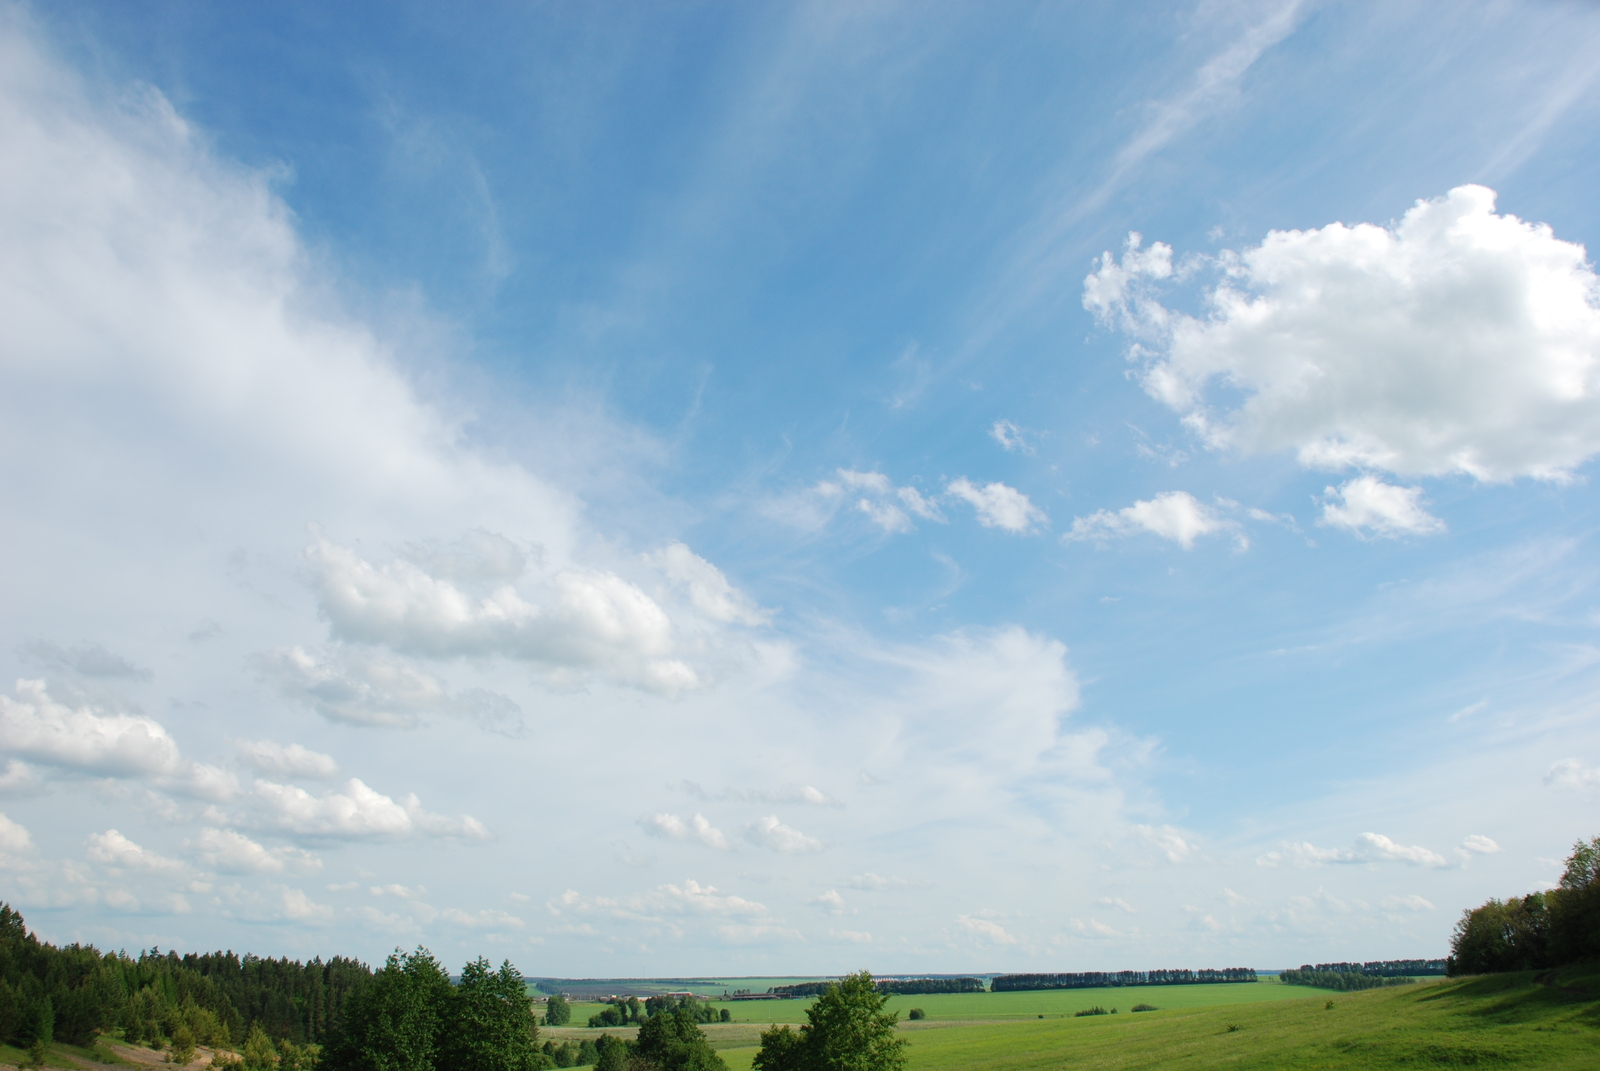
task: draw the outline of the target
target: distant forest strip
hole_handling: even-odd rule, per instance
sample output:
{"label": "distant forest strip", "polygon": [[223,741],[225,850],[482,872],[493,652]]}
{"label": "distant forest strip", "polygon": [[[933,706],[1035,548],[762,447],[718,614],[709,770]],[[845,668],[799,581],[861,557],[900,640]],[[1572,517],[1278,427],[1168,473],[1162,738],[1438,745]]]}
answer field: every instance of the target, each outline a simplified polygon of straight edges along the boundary
{"label": "distant forest strip", "polygon": [[[901,995],[914,995],[985,992],[986,987],[982,979],[974,977],[955,978],[932,978],[885,980],[876,981],[875,985],[879,993]],[[773,987],[768,992],[779,997],[800,997],[819,996],[836,982],[820,981]]]}
{"label": "distant forest strip", "polygon": [[1413,960],[1393,960],[1360,962],[1340,962],[1301,966],[1298,971],[1334,972],[1351,973],[1382,977],[1412,977],[1443,976],[1447,974],[1448,961],[1444,959],[1435,959]]}
{"label": "distant forest strip", "polygon": [[993,980],[991,988],[996,992],[1057,989],[1257,982],[1258,978],[1253,968],[1229,968],[1220,970],[1187,970],[1179,969],[1136,971],[998,975]]}
{"label": "distant forest strip", "polygon": [[362,962],[340,957],[306,963],[221,952],[183,955],[151,949],[135,958],[124,952],[106,953],[78,944],[61,947],[42,942],[25,928],[22,915],[0,903],[0,1040],[25,1047],[41,1036],[85,1045],[98,1033],[121,1029],[128,1041],[156,1041],[173,1036],[183,1026],[200,1044],[225,1045],[243,1041],[257,1024],[269,1036],[298,1044],[321,1043],[338,1019],[346,1001],[369,982],[373,972]]}
{"label": "distant forest strip", "polygon": [[1342,991],[1355,991],[1397,985],[1413,984],[1413,978],[1404,976],[1388,976],[1338,970],[1314,970],[1305,968],[1298,970],[1285,970],[1280,973],[1279,979],[1281,983]]}

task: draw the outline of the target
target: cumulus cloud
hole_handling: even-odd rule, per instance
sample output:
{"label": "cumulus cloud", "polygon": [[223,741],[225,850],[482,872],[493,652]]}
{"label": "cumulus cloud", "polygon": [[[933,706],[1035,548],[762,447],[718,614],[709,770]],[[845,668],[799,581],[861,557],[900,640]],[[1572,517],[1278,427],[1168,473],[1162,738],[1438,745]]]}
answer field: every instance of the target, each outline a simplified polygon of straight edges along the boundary
{"label": "cumulus cloud", "polygon": [[1033,530],[1036,525],[1047,523],[1048,519],[1044,512],[1034,505],[1023,492],[999,482],[992,482],[980,487],[963,476],[951,481],[946,488],[946,496],[966,503],[974,509],[980,524],[986,527],[996,527],[1009,532],[1024,534]]}
{"label": "cumulus cloud", "polygon": [[613,573],[568,567],[547,579],[540,600],[532,601],[508,584],[479,597],[402,559],[374,566],[350,550],[319,537],[306,551],[322,610],[338,636],[354,642],[384,645],[399,653],[433,657],[502,656],[537,663],[559,674],[592,674],[669,695],[701,686],[701,679],[687,663],[673,656],[674,629],[667,612],[638,586]]}
{"label": "cumulus cloud", "polygon": [[310,750],[298,744],[281,745],[271,741],[240,741],[237,751],[243,761],[261,774],[286,778],[331,779],[339,774],[338,764],[331,756]]}
{"label": "cumulus cloud", "polygon": [[87,855],[92,860],[107,866],[126,869],[167,870],[182,869],[181,863],[144,848],[132,841],[115,829],[110,829],[103,833],[92,834],[88,839]]}
{"label": "cumulus cloud", "polygon": [[42,783],[35,771],[26,764],[18,760],[9,759],[0,770],[0,795],[25,795],[38,790]]}
{"label": "cumulus cloud", "polygon": [[1334,864],[1359,864],[1397,862],[1439,868],[1450,865],[1445,857],[1424,847],[1403,845],[1384,835],[1367,832],[1359,835],[1351,848],[1319,848],[1307,842],[1299,842],[1286,845],[1283,850],[1269,852],[1256,860],[1258,865],[1272,867],[1287,864],[1303,867],[1310,867]]}
{"label": "cumulus cloud", "polygon": [[90,774],[131,777],[155,777],[179,772],[181,762],[178,747],[162,725],[150,718],[122,713],[104,713],[92,706],[70,707],[52,699],[43,680],[18,680],[16,687],[17,699],[0,696],[0,748],[28,760]]}
{"label": "cumulus cloud", "polygon": [[1576,758],[1568,758],[1554,763],[1545,774],[1543,780],[1547,786],[1563,788],[1586,793],[1600,788],[1600,767],[1591,766]]}
{"label": "cumulus cloud", "polygon": [[33,849],[33,842],[27,829],[0,812],[0,852],[15,854]]}
{"label": "cumulus cloud", "polygon": [[315,873],[321,870],[323,864],[314,854],[289,846],[270,849],[236,831],[205,827],[195,840],[192,846],[207,866],[224,873],[249,874]]}
{"label": "cumulus cloud", "polygon": [[300,787],[261,780],[255,782],[253,795],[267,824],[290,833],[344,839],[403,836],[416,832],[469,839],[486,839],[489,834],[482,824],[470,816],[451,818],[427,812],[413,793],[398,801],[367,786],[362,780],[353,778],[338,789],[330,789],[315,797]]}
{"label": "cumulus cloud", "polygon": [[332,919],[333,913],[331,906],[313,902],[303,890],[284,888],[281,892],[280,902],[282,914],[285,918],[301,921],[328,921]]}
{"label": "cumulus cloud", "polygon": [[822,480],[801,492],[767,503],[764,509],[769,515],[801,528],[818,529],[828,523],[846,503],[886,533],[893,534],[910,531],[916,526],[913,517],[945,524],[945,517],[934,500],[911,486],[896,486],[888,476],[880,472],[840,468],[831,478]]}
{"label": "cumulus cloud", "polygon": [[831,914],[839,916],[850,912],[843,898],[836,890],[830,889],[812,899],[810,903]]}
{"label": "cumulus cloud", "polygon": [[1146,825],[1136,825],[1132,827],[1146,840],[1160,850],[1170,862],[1179,863],[1186,861],[1195,855],[1197,850],[1183,835],[1181,831],[1169,825],[1157,827]]}
{"label": "cumulus cloud", "polygon": [[1460,846],[1460,850],[1466,853],[1487,855],[1497,853],[1502,850],[1496,841],[1484,835],[1472,834],[1463,839]]}
{"label": "cumulus cloud", "polygon": [[1017,943],[1017,939],[997,923],[991,920],[963,914],[957,917],[956,924],[964,931],[998,945],[1009,945]]}
{"label": "cumulus cloud", "polygon": [[645,831],[657,836],[675,840],[692,840],[717,849],[728,848],[728,842],[724,834],[713,826],[702,814],[697,813],[687,822],[676,814],[660,813],[639,822]]}
{"label": "cumulus cloud", "polygon": [[1294,451],[1305,465],[1323,468],[1358,467],[1412,476],[1460,473],[1488,482],[1526,476],[1559,480],[1600,451],[1600,285],[1582,246],[1556,238],[1549,227],[1495,213],[1495,192],[1480,186],[1462,186],[1437,199],[1418,202],[1394,227],[1334,224],[1308,231],[1274,231],[1259,245],[1215,260],[1224,280],[1208,292],[1209,314],[1200,319],[1163,307],[1155,284],[1174,277],[1171,249],[1158,244],[1145,251],[1133,235],[1120,262],[1107,253],[1085,281],[1083,304],[1101,320],[1136,336],[1130,356],[1143,364],[1143,386],[1213,446],[1251,452]]}
{"label": "cumulus cloud", "polygon": [[748,824],[745,828],[745,835],[752,843],[784,853],[800,853],[820,850],[823,846],[821,841],[784,824],[774,815],[768,815]]}
{"label": "cumulus cloud", "polygon": [[364,649],[340,646],[315,654],[297,646],[259,656],[256,663],[262,678],[275,685],[285,697],[310,707],[331,720],[360,725],[414,727],[429,715],[460,716],[476,722],[483,727],[513,735],[521,729],[521,707],[508,697],[478,687],[451,693],[442,682],[405,660]]}
{"label": "cumulus cloud", "polygon": [[1191,549],[1197,538],[1214,532],[1232,531],[1241,548],[1248,545],[1237,525],[1216,510],[1201,503],[1186,491],[1163,492],[1148,500],[1138,500],[1132,505],[1117,511],[1100,510],[1090,516],[1077,518],[1063,539],[1068,541],[1103,540],[1143,533],[1150,533],[1177,543],[1186,550]]}
{"label": "cumulus cloud", "polygon": [[695,554],[682,542],[676,542],[646,557],[645,561],[660,571],[665,578],[686,591],[692,604],[698,612],[712,621],[758,627],[768,622],[771,614],[757,606],[749,596],[735,588],[715,565]]}
{"label": "cumulus cloud", "polygon": [[1433,534],[1445,530],[1444,522],[1426,511],[1419,503],[1423,488],[1391,486],[1374,476],[1362,476],[1346,482],[1337,488],[1327,487],[1319,525],[1349,529],[1359,534],[1369,533],[1381,537]]}

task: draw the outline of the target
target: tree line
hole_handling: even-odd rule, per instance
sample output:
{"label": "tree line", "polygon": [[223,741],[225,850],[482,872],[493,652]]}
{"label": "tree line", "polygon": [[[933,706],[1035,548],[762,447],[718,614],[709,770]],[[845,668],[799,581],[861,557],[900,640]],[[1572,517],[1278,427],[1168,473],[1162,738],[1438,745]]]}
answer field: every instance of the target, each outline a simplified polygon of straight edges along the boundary
{"label": "tree line", "polygon": [[97,1034],[120,1032],[129,1041],[157,1046],[229,1045],[247,1041],[254,1032],[287,1046],[315,1045],[325,1040],[347,1002],[371,978],[371,970],[358,961],[339,957],[305,963],[218,952],[201,955],[146,950],[135,957],[124,952],[106,953],[80,943],[58,948],[29,932],[20,913],[0,903],[0,1039],[23,1048],[59,1040],[81,1045],[90,1043]]}
{"label": "tree line", "polygon": [[1454,929],[1446,971],[1452,976],[1547,968],[1600,958],[1600,836],[1585,842],[1579,839],[1567,861],[1557,888],[1505,900],[1491,899],[1480,907],[1466,910]]}
{"label": "tree line", "polygon": [[1396,960],[1357,962],[1340,962],[1311,965],[1305,964],[1298,969],[1302,972],[1340,972],[1382,977],[1411,977],[1442,976],[1447,974],[1447,959],[1404,959]]}
{"label": "tree line", "polygon": [[[901,995],[924,995],[929,994],[985,992],[987,987],[982,979],[974,977],[956,978],[932,978],[881,980],[875,982],[874,986],[879,993]],[[778,996],[793,998],[819,996],[838,983],[834,981],[818,981],[771,987],[768,992]]]}
{"label": "tree line", "polygon": [[[607,1006],[589,1019],[588,1026],[592,1028],[641,1024],[647,1019],[663,1013],[682,1011],[695,1023],[729,1022],[732,1017],[728,1009],[718,1009],[711,1002],[691,995],[683,996],[657,995],[640,1002],[636,996],[616,997],[607,1001]],[[559,1025],[549,1017],[547,1011],[547,1023]],[[560,998],[552,997],[552,1002]]]}
{"label": "tree line", "polygon": [[1244,983],[1258,981],[1256,970],[1249,968],[1230,968],[1218,970],[1210,969],[1195,970],[1179,969],[1109,972],[1087,972],[997,975],[992,981],[991,988],[994,992],[1036,990],[1193,984]]}
{"label": "tree line", "polygon": [[1388,986],[1414,984],[1410,976],[1391,976],[1363,973],[1355,971],[1313,969],[1307,965],[1298,970],[1285,970],[1280,973],[1279,981],[1284,984],[1297,985],[1341,991],[1357,991]]}

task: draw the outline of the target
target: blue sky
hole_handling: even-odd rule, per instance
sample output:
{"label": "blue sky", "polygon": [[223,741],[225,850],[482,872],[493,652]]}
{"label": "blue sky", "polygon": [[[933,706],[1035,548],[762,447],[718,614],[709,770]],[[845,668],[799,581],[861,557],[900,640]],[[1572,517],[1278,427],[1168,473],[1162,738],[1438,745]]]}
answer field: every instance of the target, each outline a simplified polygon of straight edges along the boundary
{"label": "blue sky", "polygon": [[1594,457],[1600,453],[1600,296],[1595,273],[1600,15],[1580,4],[891,5],[477,5],[470,19],[432,5],[6,5],[4,9],[0,275],[7,556],[0,627],[0,893],[52,940],[364,957],[424,942],[452,963],[483,953],[539,975],[648,975],[1212,967],[1441,955],[1461,908],[1551,883],[1572,840],[1599,832]]}

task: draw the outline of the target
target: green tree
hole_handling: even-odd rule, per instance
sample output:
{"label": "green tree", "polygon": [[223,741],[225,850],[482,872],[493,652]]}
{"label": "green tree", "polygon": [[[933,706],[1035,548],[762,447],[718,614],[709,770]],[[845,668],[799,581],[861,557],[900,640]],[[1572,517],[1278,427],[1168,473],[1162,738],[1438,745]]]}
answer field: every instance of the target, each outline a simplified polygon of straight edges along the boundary
{"label": "green tree", "polygon": [[637,1057],[658,1071],[727,1071],[726,1064],[714,1050],[696,1021],[694,1013],[687,1007],[680,1005],[649,1016],[640,1027],[634,1051]]}
{"label": "green tree", "polygon": [[808,1071],[807,1056],[804,1046],[806,1036],[801,1032],[797,1032],[787,1025],[771,1027],[760,1035],[760,1047],[751,1064],[755,1071]]}
{"label": "green tree", "polygon": [[562,1026],[569,1022],[571,1017],[570,1005],[563,995],[555,994],[548,998],[545,1014],[545,1024],[551,1026]]}
{"label": "green tree", "polygon": [[[260,1023],[256,1022],[252,1024],[241,1053],[243,1071],[273,1071],[278,1067],[279,1058],[275,1047]],[[174,1049],[177,1043],[176,1032],[173,1039]]]}
{"label": "green tree", "polygon": [[595,1064],[595,1071],[628,1071],[631,1045],[624,1039],[603,1033],[595,1042],[597,1057]]}
{"label": "green tree", "polygon": [[897,1014],[883,1011],[889,995],[879,992],[869,972],[861,971],[830,985],[807,1011],[808,1023],[797,1033],[784,1026],[761,1034],[761,1047],[752,1064],[759,1071],[902,1071],[906,1062],[905,1039],[896,1036]]}
{"label": "green tree", "polygon": [[545,1066],[545,1056],[538,1050],[538,1025],[522,976],[508,960],[496,971],[482,957],[466,966],[449,1007],[441,1052],[440,1066],[451,1071],[527,1071]]}
{"label": "green tree", "polygon": [[350,999],[339,1024],[330,1034],[325,1060],[331,1071],[434,1071],[444,1011],[453,995],[448,974],[427,950],[420,947],[411,954],[393,953],[367,986]]}
{"label": "green tree", "polygon": [[1448,972],[1454,976],[1542,968],[1550,965],[1550,922],[1544,893],[1534,893],[1524,897],[1503,901],[1492,899],[1481,907],[1466,911],[1458,922],[1452,940],[1452,953],[1448,962]]}
{"label": "green tree", "polygon": [[1553,959],[1560,963],[1600,958],[1600,836],[1586,843],[1580,839],[1575,845],[1557,889],[1548,894]]}
{"label": "green tree", "polygon": [[185,1066],[191,1062],[195,1056],[196,1038],[194,1032],[185,1024],[180,1024],[173,1034],[169,1058],[171,1062],[180,1066]]}

